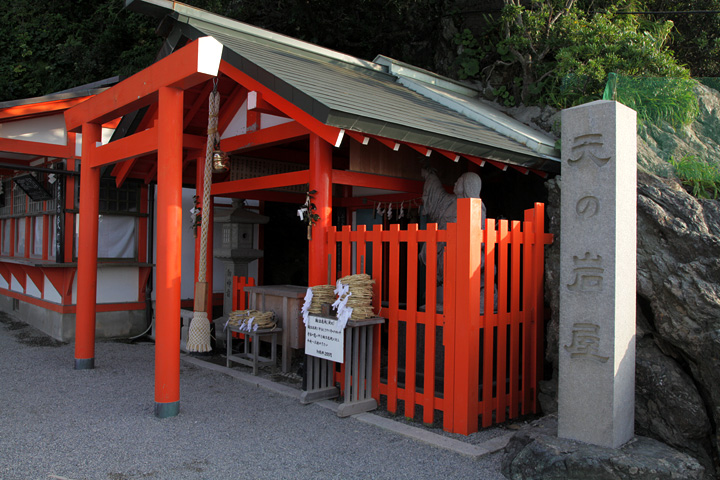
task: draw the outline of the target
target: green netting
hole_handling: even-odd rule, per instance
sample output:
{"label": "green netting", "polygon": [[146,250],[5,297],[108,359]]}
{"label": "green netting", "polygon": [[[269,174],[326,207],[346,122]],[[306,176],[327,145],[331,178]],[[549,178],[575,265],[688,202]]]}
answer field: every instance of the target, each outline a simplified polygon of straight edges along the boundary
{"label": "green netting", "polygon": [[618,75],[612,72],[608,78],[603,96],[603,100],[615,100],[637,111],[639,120],[652,123],[658,125],[665,122],[675,127],[679,127],[693,123],[699,112],[699,104],[697,95],[694,90],[698,80],[685,78],[649,77],[633,77]]}

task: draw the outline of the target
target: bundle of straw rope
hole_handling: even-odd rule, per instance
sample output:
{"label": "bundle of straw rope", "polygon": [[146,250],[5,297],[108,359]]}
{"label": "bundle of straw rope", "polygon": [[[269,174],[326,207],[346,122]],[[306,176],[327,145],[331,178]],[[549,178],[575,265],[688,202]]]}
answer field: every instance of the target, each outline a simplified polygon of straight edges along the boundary
{"label": "bundle of straw rope", "polygon": [[273,329],[277,327],[277,322],[272,311],[268,312],[263,312],[256,310],[235,310],[230,313],[227,325],[237,326],[239,330],[250,332],[260,329]]}
{"label": "bundle of straw rope", "polygon": [[311,287],[311,289],[313,294],[310,306],[307,312],[314,314],[321,314],[321,308],[323,304],[332,304],[335,299],[335,286],[331,285],[319,285]]}
{"label": "bundle of straw rope", "polygon": [[369,275],[365,274],[348,275],[340,279],[339,283],[348,287],[349,294],[347,297],[346,307],[352,308],[350,319],[355,320],[359,320],[373,317],[375,314],[373,310],[372,303],[373,295],[372,286],[375,282]]}
{"label": "bundle of straw rope", "polygon": [[212,291],[206,281],[206,259],[209,222],[209,211],[212,207],[210,203],[210,193],[212,178],[212,153],[215,145],[219,139],[217,128],[220,97],[215,83],[215,87],[210,94],[209,105],[208,136],[206,146],[206,153],[203,171],[203,194],[201,216],[201,234],[199,268],[198,279],[196,283],[194,314],[189,327],[187,347],[189,352],[208,352],[212,349],[210,341],[210,328],[206,302],[208,289]]}

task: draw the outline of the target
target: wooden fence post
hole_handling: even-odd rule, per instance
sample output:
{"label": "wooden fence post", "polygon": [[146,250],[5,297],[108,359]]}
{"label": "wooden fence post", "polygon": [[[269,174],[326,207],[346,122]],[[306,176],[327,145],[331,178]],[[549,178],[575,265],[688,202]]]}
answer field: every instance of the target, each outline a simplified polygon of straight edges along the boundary
{"label": "wooden fence post", "polygon": [[479,334],[481,259],[481,248],[483,233],[481,229],[482,221],[482,202],[478,199],[457,199],[457,264],[455,290],[456,313],[455,320],[455,376],[454,413],[453,432],[466,435],[478,431],[478,391],[479,369]]}

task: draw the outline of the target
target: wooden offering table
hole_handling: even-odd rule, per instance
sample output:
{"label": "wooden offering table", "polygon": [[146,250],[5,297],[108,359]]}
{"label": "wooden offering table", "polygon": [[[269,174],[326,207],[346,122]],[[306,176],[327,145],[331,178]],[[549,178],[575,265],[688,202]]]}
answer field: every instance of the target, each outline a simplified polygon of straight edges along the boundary
{"label": "wooden offering table", "polygon": [[305,329],[301,314],[301,310],[307,290],[306,286],[288,285],[269,285],[267,286],[253,286],[245,287],[245,292],[248,292],[249,300],[249,308],[265,312],[270,311],[274,312],[275,318],[282,329],[282,337],[280,341],[282,348],[282,373],[290,372],[292,352],[293,349],[303,349],[305,345]]}

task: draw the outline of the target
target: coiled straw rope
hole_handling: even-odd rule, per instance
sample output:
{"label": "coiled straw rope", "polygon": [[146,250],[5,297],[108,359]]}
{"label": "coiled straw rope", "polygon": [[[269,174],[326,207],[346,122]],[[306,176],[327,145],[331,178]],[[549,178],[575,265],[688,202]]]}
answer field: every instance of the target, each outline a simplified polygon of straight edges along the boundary
{"label": "coiled straw rope", "polygon": [[277,327],[277,321],[275,320],[273,312],[263,312],[255,310],[237,310],[230,313],[227,325],[237,326],[239,330],[250,332],[259,330],[260,329],[273,329]]}
{"label": "coiled straw rope", "polygon": [[[203,177],[203,193],[201,215],[201,235],[198,283],[204,283],[206,278],[206,259],[210,202],[210,193],[212,178],[212,157],[215,146],[219,139],[217,128],[220,96],[216,86],[210,94],[209,103],[208,138],[206,148],[206,154]],[[210,326],[206,311],[195,311],[189,327],[189,336],[186,349],[191,352],[207,352],[211,350],[210,337]]]}

